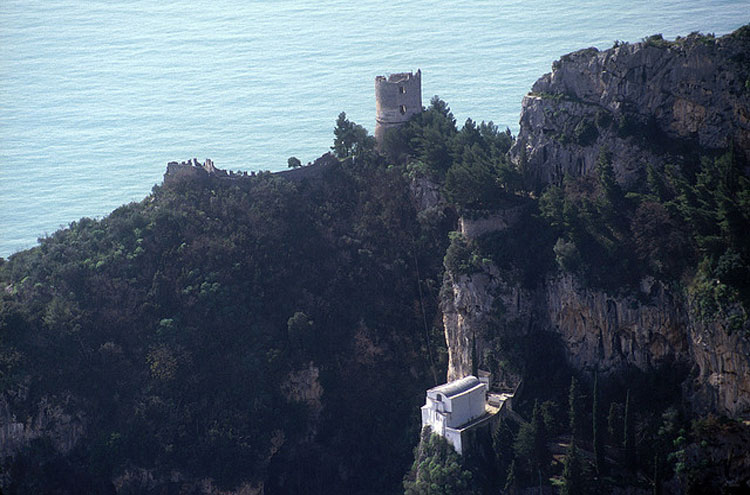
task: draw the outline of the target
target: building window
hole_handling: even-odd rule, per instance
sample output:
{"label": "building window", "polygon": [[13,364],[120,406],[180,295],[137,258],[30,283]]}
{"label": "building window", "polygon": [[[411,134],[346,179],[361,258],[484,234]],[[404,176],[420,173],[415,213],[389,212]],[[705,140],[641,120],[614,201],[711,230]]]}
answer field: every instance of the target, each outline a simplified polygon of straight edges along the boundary
{"label": "building window", "polygon": [[400,94],[405,94],[406,92],[406,88],[402,86],[398,88],[400,89],[399,90]]}
{"label": "building window", "polygon": [[405,114],[407,110],[406,106],[404,105],[400,105],[400,112],[401,114]]}

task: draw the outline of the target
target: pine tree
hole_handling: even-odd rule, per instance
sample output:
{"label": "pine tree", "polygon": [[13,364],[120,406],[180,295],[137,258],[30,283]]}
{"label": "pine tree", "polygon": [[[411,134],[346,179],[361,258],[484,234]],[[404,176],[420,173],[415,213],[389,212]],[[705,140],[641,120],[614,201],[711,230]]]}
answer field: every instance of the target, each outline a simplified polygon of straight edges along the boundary
{"label": "pine tree", "polygon": [[607,426],[609,438],[612,443],[616,443],[617,433],[620,430],[617,428],[618,418],[618,404],[613,401],[610,405],[607,422]]}
{"label": "pine tree", "polygon": [[532,424],[536,433],[534,441],[534,454],[537,472],[540,478],[547,470],[551,461],[551,454],[548,447],[548,434],[539,403],[536,400],[535,403],[532,418]]}
{"label": "pine tree", "polygon": [[580,423],[581,417],[580,400],[576,378],[572,376],[569,392],[569,426],[572,437],[576,437],[580,432]]}
{"label": "pine tree", "polygon": [[616,180],[614,169],[612,165],[612,155],[610,151],[606,149],[602,149],[599,154],[597,162],[597,167],[598,181],[604,195],[602,206],[607,213],[612,213],[622,206],[623,193]]}
{"label": "pine tree", "polygon": [[336,156],[341,159],[351,157],[357,157],[372,151],[375,146],[375,141],[374,137],[368,135],[367,130],[360,125],[350,121],[346,116],[346,112],[341,112],[338,116],[334,130],[334,144],[331,148]]}
{"label": "pine tree", "polygon": [[444,438],[431,432],[429,428],[425,428],[422,432],[420,444],[415,451],[415,459],[411,470],[407,475],[404,481],[404,491],[406,495],[468,495],[476,493],[476,488],[471,471],[465,468],[464,460]]}
{"label": "pine tree", "polygon": [[301,162],[297,157],[291,156],[290,158],[289,156],[287,163],[289,168],[297,168],[301,166]]}
{"label": "pine tree", "polygon": [[598,373],[595,371],[594,380],[592,411],[592,427],[593,445],[595,456],[595,462],[597,474],[600,476],[604,473],[605,466],[603,434],[598,407],[599,398]]}
{"label": "pine tree", "polygon": [[519,430],[518,434],[514,443],[514,451],[516,459],[520,459],[525,461],[524,469],[532,478],[541,477],[542,473],[546,472],[551,460],[551,455],[547,445],[548,437],[541,412],[541,409],[537,400],[533,410],[531,422],[523,424]]}
{"label": "pine tree", "polygon": [[510,495],[515,495],[517,492],[517,482],[518,476],[516,464],[515,459],[510,464],[506,478],[506,481],[503,490],[504,493]]}
{"label": "pine tree", "polygon": [[513,442],[515,435],[506,419],[501,419],[492,433],[492,443],[495,459],[497,472],[506,475],[508,472],[510,464],[513,458]]}
{"label": "pine tree", "polygon": [[635,456],[634,447],[634,438],[632,420],[632,408],[630,396],[630,391],[628,388],[626,396],[625,408],[623,424],[623,445],[626,465],[631,469],[634,467]]}
{"label": "pine tree", "polygon": [[660,477],[658,457],[658,453],[656,453],[654,457],[653,478],[653,492],[652,490],[653,495],[661,495],[661,482]]}
{"label": "pine tree", "polygon": [[583,493],[583,479],[582,466],[578,451],[574,443],[572,441],[564,461],[563,480],[563,485],[561,491],[561,495],[578,495]]}

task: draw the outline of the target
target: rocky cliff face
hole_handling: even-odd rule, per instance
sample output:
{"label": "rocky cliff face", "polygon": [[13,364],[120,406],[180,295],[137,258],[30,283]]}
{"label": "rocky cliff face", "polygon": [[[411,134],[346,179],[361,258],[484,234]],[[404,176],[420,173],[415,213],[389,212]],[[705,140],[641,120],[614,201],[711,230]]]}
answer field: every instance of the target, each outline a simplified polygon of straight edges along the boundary
{"label": "rocky cliff face", "polygon": [[591,369],[595,366],[605,373],[618,372],[631,365],[645,372],[666,365],[680,365],[692,370],[690,382],[686,383],[687,398],[691,400],[695,409],[700,412],[716,411],[731,416],[740,416],[750,412],[750,347],[747,341],[738,334],[730,335],[721,321],[701,322],[681,295],[672,293],[661,283],[645,280],[642,284],[640,297],[613,297],[603,292],[581,288],[570,275],[550,278],[545,287],[546,315],[550,328],[561,336],[570,363],[579,369]]}
{"label": "rocky cliff face", "polygon": [[[553,64],[553,71],[538,80],[523,101],[519,134],[510,155],[540,187],[561,182],[565,175],[580,176],[594,173],[600,150],[609,149],[619,182],[627,184],[645,176],[645,165],[692,159],[691,153],[733,149],[740,160],[750,161],[750,27],[720,38],[695,34],[669,43],[657,36],[635,44],[620,44],[604,52],[591,48],[568,54]],[[675,292],[650,278],[642,281],[639,294],[623,296],[583,287],[572,275],[550,275],[533,290],[522,290],[490,263],[472,275],[445,275],[442,305],[446,338],[449,351],[449,380],[472,372],[472,354],[486,367],[484,352],[502,332],[548,331],[559,335],[567,360],[575,369],[615,374],[633,367],[646,371],[677,365],[685,371],[684,393],[698,412],[713,411],[735,417],[750,414],[750,341],[737,333],[731,335],[723,321],[700,322],[685,294]],[[510,217],[493,225],[485,221],[475,233],[470,228],[474,224],[466,219],[459,224],[468,241],[489,231],[505,229],[514,222]],[[503,318],[496,317],[498,303],[504,310]]]}
{"label": "rocky cliff face", "polygon": [[[0,398],[0,459],[15,455],[35,439],[44,437],[49,439],[54,449],[63,454],[70,452],[85,434],[87,421],[83,414],[71,411],[75,408],[69,407],[70,397],[60,398],[50,398],[45,396],[40,400],[32,414],[25,417],[19,417],[11,412],[12,408],[6,395],[2,394]],[[13,394],[17,397],[18,393]]]}
{"label": "rocky cliff face", "polygon": [[546,282],[544,290],[545,309],[542,317],[549,329],[560,335],[570,361],[576,369],[597,369],[604,373],[613,373],[631,365],[645,371],[675,361],[682,361],[689,358],[689,342],[685,331],[688,323],[687,315],[672,295],[660,284],[645,281],[642,285],[642,294],[647,298],[647,302],[641,302],[634,297],[615,297],[599,291],[582,288],[571,275],[551,276]]}
{"label": "rocky cliff face", "polygon": [[737,332],[730,334],[725,321],[716,321],[705,323],[691,319],[688,325],[690,348],[692,361],[697,368],[697,374],[691,392],[694,405],[699,412],[719,411],[733,417],[747,417],[750,412],[750,341]]}
{"label": "rocky cliff face", "polygon": [[[485,366],[489,365],[484,351],[493,351],[493,343],[501,334],[516,335],[531,331],[547,331],[559,335],[567,361],[575,370],[599,372],[608,375],[621,373],[632,367],[647,372],[666,366],[690,370],[684,385],[685,395],[698,413],[712,411],[736,417],[750,413],[750,343],[738,334],[729,335],[721,322],[703,323],[692,317],[692,312],[681,295],[672,293],[660,283],[648,279],[643,282],[640,296],[613,296],[601,291],[584,288],[571,275],[555,275],[548,277],[540,288],[532,292],[506,283],[500,271],[489,262],[480,272],[469,275],[445,275],[442,304],[444,328],[449,355],[448,381],[471,374],[475,341],[477,359]],[[513,385],[520,378],[500,367],[490,370],[504,385]],[[498,319],[497,306],[502,306],[504,314]]]}
{"label": "rocky cliff face", "polygon": [[[494,351],[496,341],[505,337],[511,337],[523,332],[532,319],[533,295],[520,287],[505,281],[501,272],[492,262],[484,262],[481,271],[470,274],[455,275],[446,270],[441,293],[441,305],[445,335],[449,358],[447,376],[448,381],[461,378],[472,373],[474,354],[481,362],[483,356]],[[491,370],[496,384],[508,388],[514,388],[520,380],[520,376],[513,371],[500,366]]]}
{"label": "rocky cliff face", "polygon": [[585,175],[593,169],[600,149],[606,147],[612,152],[613,164],[620,178],[627,181],[636,177],[647,163],[658,165],[668,159],[671,151],[686,152],[692,145],[707,150],[726,149],[734,145],[750,162],[750,32],[746,27],[719,39],[695,34],[669,43],[657,36],[635,44],[624,43],[603,51],[591,48],[565,55],[553,64],[553,70],[538,80],[523,101],[518,139],[511,152],[516,163],[523,163],[529,173],[541,184],[560,181],[564,175]]}
{"label": "rocky cliff face", "polygon": [[[73,405],[72,397],[65,395],[52,397],[44,396],[34,405],[27,409],[18,407],[18,403],[27,402],[28,396],[26,386],[0,392],[0,487],[7,487],[12,480],[12,470],[7,468],[7,463],[15,456],[26,449],[36,440],[44,439],[57,454],[66,455],[75,449],[87,433],[88,417]],[[18,410],[27,412],[20,414]]]}

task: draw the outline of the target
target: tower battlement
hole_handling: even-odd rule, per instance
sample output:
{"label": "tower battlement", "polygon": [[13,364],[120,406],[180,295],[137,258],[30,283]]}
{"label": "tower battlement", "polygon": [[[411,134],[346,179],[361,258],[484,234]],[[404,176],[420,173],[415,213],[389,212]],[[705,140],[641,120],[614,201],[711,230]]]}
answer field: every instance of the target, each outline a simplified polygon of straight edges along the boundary
{"label": "tower battlement", "polygon": [[402,126],[412,116],[422,111],[421,87],[421,69],[415,73],[409,72],[391,74],[387,76],[376,76],[375,81],[376,113],[376,120],[375,137],[378,143],[381,144],[387,128]]}

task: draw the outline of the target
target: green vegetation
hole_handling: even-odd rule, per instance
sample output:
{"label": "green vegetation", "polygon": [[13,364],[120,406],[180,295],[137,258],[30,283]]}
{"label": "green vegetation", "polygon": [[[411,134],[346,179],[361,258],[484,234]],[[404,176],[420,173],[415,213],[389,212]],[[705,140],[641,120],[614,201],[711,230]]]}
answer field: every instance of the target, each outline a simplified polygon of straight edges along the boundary
{"label": "green vegetation", "polygon": [[541,409],[538,402],[535,402],[533,410],[531,422],[522,424],[519,430],[513,445],[517,462],[523,463],[522,470],[528,483],[533,485],[537,478],[541,484],[541,479],[547,479],[549,467],[552,458],[548,446],[549,439],[546,425],[543,420]]}
{"label": "green vegetation", "polygon": [[705,157],[694,168],[667,166],[662,173],[649,166],[644,182],[625,192],[616,182],[609,156],[605,150],[600,155],[596,177],[567,178],[563,185],[548,187],[539,200],[541,214],[559,235],[554,250],[559,269],[575,273],[590,286],[613,291],[635,286],[647,274],[668,282],[681,280],[686,276],[692,277],[689,292],[701,317],[706,320],[722,318],[732,322],[731,331],[741,328],[750,307],[749,279],[750,275],[750,239],[747,227],[750,222],[750,180],[741,172],[739,164],[731,153],[714,158]]}
{"label": "green vegetation", "polygon": [[599,132],[596,123],[586,120],[581,120],[574,129],[574,136],[575,142],[581,146],[588,146],[594,143],[599,136]]}
{"label": "green vegetation", "polygon": [[635,440],[633,420],[633,407],[631,403],[630,392],[628,388],[625,403],[625,409],[623,423],[623,438],[622,443],[624,454],[625,463],[629,468],[633,468],[636,460],[635,455],[635,448],[634,444]]}
{"label": "green vegetation", "polygon": [[568,419],[569,429],[574,440],[576,436],[581,437],[582,427],[581,422],[582,418],[581,403],[581,398],[578,389],[578,383],[575,377],[571,377],[568,398]]}
{"label": "green vegetation", "polygon": [[473,474],[463,466],[463,459],[444,438],[432,433],[429,428],[425,428],[422,433],[420,444],[415,450],[415,460],[410,472],[404,480],[405,495],[470,495],[476,493],[476,488],[473,482]]}
{"label": "green vegetation", "polygon": [[670,47],[672,43],[668,41],[663,38],[662,34],[659,33],[643,38],[642,42],[647,46],[657,47],[658,48],[666,48]]}
{"label": "green vegetation", "polygon": [[512,194],[522,189],[522,178],[520,172],[508,160],[507,153],[513,141],[509,130],[502,132],[492,122],[476,124],[469,118],[460,130],[456,129],[455,120],[446,103],[435,96],[426,112],[415,116],[403,127],[390,130],[386,135],[383,151],[394,162],[409,164],[409,168],[443,184],[444,196],[459,210],[477,210],[494,208],[500,205],[508,194]]}
{"label": "green vegetation", "polygon": [[334,143],[331,149],[338,158],[342,159],[347,158],[368,157],[372,154],[375,147],[375,141],[374,137],[368,135],[367,130],[360,125],[352,122],[346,118],[346,112],[341,112],[337,119],[334,131]]}
{"label": "green vegetation", "polygon": [[563,479],[563,483],[560,491],[561,495],[578,495],[584,492],[583,468],[579,452],[574,443],[572,441],[564,462]]}
{"label": "green vegetation", "polygon": [[480,266],[476,255],[471,249],[466,239],[459,232],[450,232],[450,242],[444,258],[444,265],[449,272],[456,275],[466,274],[470,274],[479,270]]}
{"label": "green vegetation", "polygon": [[606,469],[604,453],[604,445],[603,430],[601,424],[601,417],[599,409],[599,396],[598,373],[595,372],[593,389],[592,410],[592,426],[593,448],[595,456],[595,467],[597,475],[601,477],[605,472]]}
{"label": "green vegetation", "polygon": [[[1,466],[15,480],[8,493],[38,492],[45,485],[107,492],[114,476],[134,467],[213,480],[223,490],[247,481],[262,482],[267,493],[392,493],[402,486],[409,493],[495,493],[501,485],[510,494],[528,487],[558,485],[564,493],[594,493],[610,486],[658,486],[676,475],[689,487],[705,483],[694,453],[709,436],[738,426],[690,423],[677,396],[687,371],[678,366],[618,377],[576,374],[568,367],[556,334],[516,319],[501,296],[471,340],[472,369],[486,368],[524,378],[524,388],[512,407],[530,422],[500,421],[486,442],[462,459],[441,438],[423,431],[418,448],[418,409],[425,389],[443,380],[447,361],[438,303],[444,272],[456,277],[489,270],[511,289],[532,292],[557,272],[570,273],[585,287],[644,298],[639,283],[649,276],[689,295],[691,309],[701,320],[728,322],[727,332],[746,332],[750,299],[750,184],[734,154],[675,159],[676,165],[644,168],[643,177],[623,187],[617,180],[610,153],[602,148],[594,175],[566,179],[539,192],[528,184],[523,154],[516,165],[507,158],[513,136],[491,123],[467,121],[459,130],[448,105],[436,96],[429,107],[400,128],[388,130],[380,154],[364,128],[339,114],[334,131],[334,164],[321,172],[321,180],[288,181],[267,172],[241,180],[169,181],[139,203],[123,206],[102,220],[81,219],[0,265],[0,382],[15,415],[32,418],[44,400],[84,417],[85,435],[72,451],[62,455],[49,438],[37,441]],[[569,141],[590,147],[605,127],[616,125],[625,138],[648,139],[639,124],[604,112],[564,133]],[[469,221],[511,218],[508,228],[468,238],[455,231],[458,215]],[[446,201],[417,213],[409,186],[427,178]],[[602,414],[609,412],[605,436]],[[302,165],[290,156],[289,168]]]}
{"label": "green vegetation", "polygon": [[[0,267],[2,291],[0,306],[0,377],[15,415],[35,417],[40,401],[48,400],[85,419],[85,437],[67,456],[48,446],[40,446],[4,462],[3,472],[35,472],[36,483],[68,489],[105,484],[131,466],[169,473],[172,469],[197,479],[208,477],[225,490],[245,481],[263,481],[271,494],[297,485],[312,493],[386,492],[399,485],[418,433],[417,411],[424,392],[445,369],[441,339],[425,340],[425,322],[433,321],[438,305],[433,293],[421,298],[419,287],[438,287],[448,230],[418,223],[402,168],[389,169],[368,151],[371,138],[337,133],[341,155],[357,157],[326,170],[326,180],[293,184],[267,173],[239,180],[178,181],[156,187],[146,200],[119,208],[101,221],[83,219],[41,241],[40,247],[14,255]],[[300,385],[298,377],[312,366],[319,371],[318,384]],[[317,387],[322,393],[318,401],[305,399],[293,387]],[[21,484],[8,492],[36,492],[35,486]],[[340,118],[342,125],[356,135],[361,127]],[[372,404],[389,404],[373,415]],[[343,479],[341,472],[359,473]]]}
{"label": "green vegetation", "polygon": [[297,158],[293,156],[288,158],[287,162],[288,168],[297,168],[301,166],[301,161]]}

